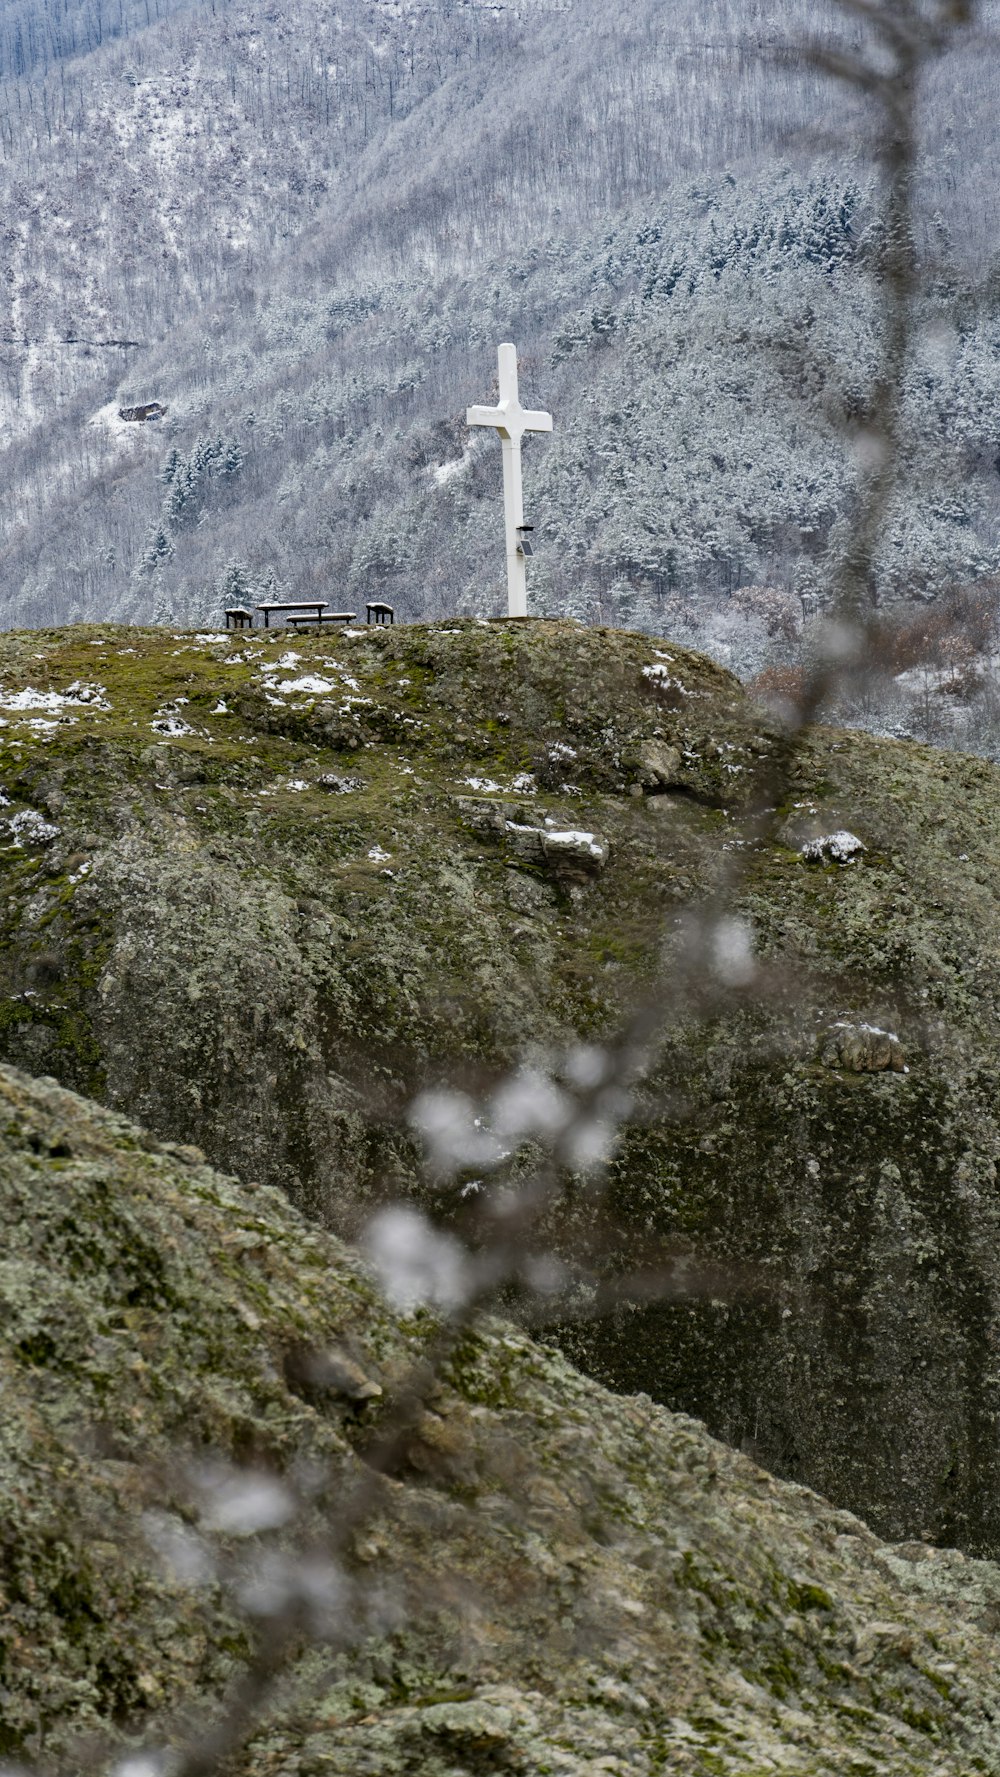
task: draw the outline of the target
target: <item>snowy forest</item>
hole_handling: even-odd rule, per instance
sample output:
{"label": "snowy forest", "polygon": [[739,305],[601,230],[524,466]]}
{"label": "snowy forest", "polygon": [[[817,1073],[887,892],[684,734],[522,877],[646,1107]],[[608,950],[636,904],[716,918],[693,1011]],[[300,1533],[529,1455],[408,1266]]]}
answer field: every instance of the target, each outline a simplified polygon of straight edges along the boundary
{"label": "snowy forest", "polygon": [[[866,135],[849,97],[809,62],[806,39],[835,29],[814,5],[575,0],[504,4],[299,0],[16,0],[0,5],[0,178],[3,182],[0,383],[5,497],[0,512],[5,627],[110,618],[218,625],[223,601],[318,594],[346,607],[384,597],[404,619],[501,611],[504,593],[497,440],[465,429],[466,404],[490,399],[500,339],[518,342],[524,399],[555,414],[555,434],[526,446],[526,506],[535,530],[531,610],[671,634],[703,647],[772,694],[797,670],[850,525],[865,445],[862,410],[879,352],[878,200]],[[1000,430],[995,55],[989,36],[949,60],[921,99],[917,343],[907,375],[904,475],[880,543],[875,594],[898,627],[889,682],[841,714],[869,726],[999,752],[994,579],[1000,571]],[[149,402],[164,409],[156,419],[122,418]]]}

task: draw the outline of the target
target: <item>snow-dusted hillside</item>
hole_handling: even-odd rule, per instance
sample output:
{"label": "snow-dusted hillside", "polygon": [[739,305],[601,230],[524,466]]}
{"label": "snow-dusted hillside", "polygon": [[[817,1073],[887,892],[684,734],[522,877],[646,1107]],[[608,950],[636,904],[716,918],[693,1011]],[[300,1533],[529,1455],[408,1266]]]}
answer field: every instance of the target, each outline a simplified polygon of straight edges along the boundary
{"label": "snow-dusted hillside", "polygon": [[[493,605],[502,596],[496,440],[466,438],[464,406],[488,396],[499,338],[519,341],[525,391],[556,414],[556,434],[526,451],[529,505],[537,526],[535,606],[661,626],[668,609],[725,608],[737,591],[763,585],[815,604],[850,507],[855,471],[839,420],[863,394],[874,358],[876,317],[865,273],[872,190],[860,119],[814,74],[764,54],[818,19],[815,7],[683,3],[665,12],[654,0],[541,0],[516,6],[320,0],[151,2],[151,23],[123,7],[100,41],[94,8],[63,7],[59,42],[46,4],[0,5],[1,404],[4,486],[0,540],[8,623],[60,621],[86,615],[209,615],[224,584],[322,590],[353,602],[374,588],[410,615]],[[903,596],[982,576],[997,565],[1000,417],[994,385],[1000,335],[987,299],[942,328],[939,288],[910,390],[916,449],[881,567],[887,591]],[[924,247],[953,249],[980,272],[990,261],[997,147],[989,62],[973,51],[950,62],[925,102]],[[157,421],[120,421],[118,410],[156,400],[167,410]]]}

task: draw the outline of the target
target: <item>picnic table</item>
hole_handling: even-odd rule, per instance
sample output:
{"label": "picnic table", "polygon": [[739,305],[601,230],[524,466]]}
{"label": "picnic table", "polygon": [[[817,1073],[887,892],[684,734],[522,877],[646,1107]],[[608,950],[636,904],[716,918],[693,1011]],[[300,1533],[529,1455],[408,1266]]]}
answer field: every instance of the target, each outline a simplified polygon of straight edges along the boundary
{"label": "picnic table", "polygon": [[256,609],[264,614],[265,629],[269,627],[269,616],[271,612],[298,613],[303,616],[307,613],[314,613],[313,621],[319,622],[328,604],[328,600],[299,600],[285,602],[275,601],[258,603]]}

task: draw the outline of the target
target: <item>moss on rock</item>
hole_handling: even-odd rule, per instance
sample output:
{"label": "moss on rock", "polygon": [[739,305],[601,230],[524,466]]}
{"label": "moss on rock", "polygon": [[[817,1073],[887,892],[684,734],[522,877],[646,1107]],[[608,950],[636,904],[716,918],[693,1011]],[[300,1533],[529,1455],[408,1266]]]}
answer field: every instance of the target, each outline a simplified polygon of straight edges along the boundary
{"label": "moss on rock", "polygon": [[[731,859],[735,812],[776,738],[729,674],[665,641],[561,622],[460,622],[325,637],[85,628],[0,636],[0,873],[0,1055],[134,1114],[161,1138],[197,1143],[213,1161],[281,1190],[319,1222],[350,1234],[376,1198],[422,1190],[404,1114],[414,1091],[443,1074],[474,1087],[512,1059],[610,1029],[690,901],[709,891]],[[1000,1264],[997,1226],[1000,774],[982,761],[820,729],[800,749],[774,841],[742,849],[741,911],[754,924],[764,992],[723,1021],[677,1024],[646,1084],[642,1114],[615,1167],[616,1269],[653,1237],[714,1281],[707,1298],[623,1313],[610,1326],[557,1328],[576,1358],[607,1380],[693,1411],[780,1473],[819,1485],[886,1532],[1000,1551]],[[510,843],[507,822],[540,830],[593,832],[609,849],[599,874],[573,873]],[[832,1066],[828,1031],[838,1022],[894,1032],[909,1073]],[[852,864],[803,857],[795,835],[846,829],[864,844]],[[588,1212],[567,1206],[551,1236],[570,1250],[589,1237]]]}
{"label": "moss on rock", "polygon": [[[390,1777],[498,1772],[754,1774],[775,1768],[808,1777],[854,1769],[894,1777],[967,1777],[1000,1761],[1000,1697],[993,1632],[1000,1617],[1000,1575],[994,1566],[922,1547],[886,1548],[852,1516],[772,1476],[649,1400],[613,1397],[513,1326],[491,1319],[465,1335],[415,1431],[406,1464],[377,1488],[343,1558],[357,1642],[336,1658],[303,1642],[233,1768],[257,1777],[290,1770]],[[0,1476],[5,1505],[0,1557],[3,1756],[72,1764],[81,1736],[159,1745],[220,1697],[254,1638],[220,1576],[233,1552],[232,1532],[199,1519],[188,1478],[208,1461],[246,1466],[292,1488],[308,1477],[298,1519],[239,1541],[236,1575],[262,1555],[316,1548],[363,1469],[369,1416],[380,1414],[437,1331],[428,1317],[394,1318],[348,1250],[301,1218],[283,1195],[213,1172],[194,1148],[160,1146],[136,1126],[58,1087],[0,1067],[0,1205],[7,1234],[2,1278]],[[350,1386],[318,1393],[304,1386],[297,1353],[341,1350]],[[163,1558],[171,1534],[215,1557],[197,1569]]]}

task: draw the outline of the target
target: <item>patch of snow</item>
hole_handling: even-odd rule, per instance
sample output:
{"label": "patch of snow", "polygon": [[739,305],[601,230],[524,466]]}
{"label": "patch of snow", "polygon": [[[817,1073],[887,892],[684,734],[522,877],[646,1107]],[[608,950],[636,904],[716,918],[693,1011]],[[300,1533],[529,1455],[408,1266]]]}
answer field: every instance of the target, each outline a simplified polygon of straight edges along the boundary
{"label": "patch of snow", "polygon": [[839,830],[833,833],[821,836],[806,842],[800,849],[800,855],[807,861],[815,862],[832,861],[845,865],[855,862],[860,854],[867,849],[862,841],[855,835],[845,830]]}
{"label": "patch of snow", "polygon": [[193,734],[195,731],[179,717],[169,712],[158,713],[151,724],[152,732],[173,737],[179,737]]}
{"label": "patch of snow", "polygon": [[391,855],[383,850],[378,844],[370,849],[367,855],[370,861],[377,863],[384,863],[390,860]]}
{"label": "patch of snow", "polygon": [[662,689],[672,688],[684,696],[690,696],[694,694],[682,683],[671,675],[663,664],[653,664],[642,667],[642,674]]}
{"label": "patch of snow", "polygon": [[515,776],[511,783],[511,791],[520,794],[531,795],[537,793],[537,785],[533,774],[524,772]]}
{"label": "patch of snow", "polygon": [[[575,850],[585,849],[592,856],[602,860],[605,856],[605,848],[593,832],[587,832],[580,830],[559,830],[548,827],[548,816],[544,835],[546,843],[551,846]],[[505,822],[507,830],[515,832],[533,832],[537,829],[511,822]]]}
{"label": "patch of snow", "polygon": [[502,786],[490,778],[479,778],[471,777],[461,781],[474,790],[486,794],[498,793]]}
{"label": "patch of snow", "polygon": [[6,824],[11,837],[9,842],[20,849],[24,841],[42,844],[47,843],[59,835],[59,827],[47,821],[37,811],[29,809],[9,818]]}
{"label": "patch of snow", "polygon": [[0,691],[0,706],[9,711],[42,710],[53,713],[68,707],[90,707],[105,710],[110,709],[105,690],[101,687],[81,684],[78,680],[64,693],[51,691],[43,692],[30,687],[8,696]]}
{"label": "patch of snow", "polygon": [[101,686],[75,681],[67,688],[67,703],[109,711],[111,707],[105,688]]}
{"label": "patch of snow", "polygon": [[120,404],[116,399],[99,408],[88,421],[89,426],[96,428],[102,427],[114,438],[122,443],[129,441],[140,447],[145,443],[147,450],[151,441],[154,449],[158,449],[160,436],[155,426],[125,421],[120,418],[119,409]]}
{"label": "patch of snow", "polygon": [[307,780],[289,780],[285,787],[288,791],[295,792],[300,792],[309,788]]}
{"label": "patch of snow", "polygon": [[899,1043],[898,1033],[879,1027],[864,1021],[857,1021],[842,1019],[838,1019],[829,1027],[833,1029],[857,1029],[868,1035],[887,1038],[892,1041]]}
{"label": "patch of snow", "polygon": [[463,473],[467,468],[472,458],[474,448],[472,444],[467,444],[460,457],[434,467],[431,471],[432,478],[438,487],[442,487]]}
{"label": "patch of snow", "polygon": [[585,845],[595,855],[601,855],[601,848],[593,833],[579,830],[565,830],[561,831],[550,831],[547,836],[551,843],[576,846],[581,844]]}
{"label": "patch of snow", "polygon": [[334,682],[314,675],[305,675],[297,679],[271,682],[270,689],[284,696],[295,694],[317,695],[332,692],[338,689]]}

